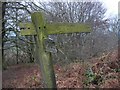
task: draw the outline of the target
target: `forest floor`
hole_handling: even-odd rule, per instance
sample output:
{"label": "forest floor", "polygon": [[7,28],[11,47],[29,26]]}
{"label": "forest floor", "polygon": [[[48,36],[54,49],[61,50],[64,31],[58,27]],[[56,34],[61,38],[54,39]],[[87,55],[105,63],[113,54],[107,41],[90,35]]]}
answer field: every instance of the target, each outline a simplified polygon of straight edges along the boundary
{"label": "forest floor", "polygon": [[[98,58],[94,58],[82,63],[78,62],[76,63],[72,63],[63,67],[59,65],[54,65],[55,74],[56,78],[57,87],[60,88],[120,88],[120,63],[118,59],[118,56],[117,51],[113,51],[115,52],[110,53]],[[2,87],[5,88],[43,88],[43,86],[41,74],[39,66],[35,64],[18,64],[20,65],[16,65],[8,67],[8,69],[3,71],[2,76]]]}

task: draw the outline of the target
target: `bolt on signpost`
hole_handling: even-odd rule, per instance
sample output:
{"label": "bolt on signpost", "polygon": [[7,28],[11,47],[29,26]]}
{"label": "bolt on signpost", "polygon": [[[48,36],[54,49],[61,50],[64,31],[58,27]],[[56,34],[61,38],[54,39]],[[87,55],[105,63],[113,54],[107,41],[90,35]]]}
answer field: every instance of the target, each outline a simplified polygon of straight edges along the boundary
{"label": "bolt on signpost", "polygon": [[44,42],[45,40],[48,36],[48,35],[55,34],[64,34],[68,33],[83,32],[90,32],[91,30],[90,26],[86,24],[81,24],[77,23],[71,24],[73,23],[45,23],[44,18],[41,12],[35,12],[31,14],[32,22],[30,23],[20,23],[20,26],[22,30],[21,31],[21,35],[32,35],[36,36],[36,40],[37,46],[36,44],[37,48],[36,53],[38,57],[36,58],[39,60],[41,68],[43,80],[44,80],[44,84],[46,88],[56,88],[56,83],[54,71],[52,62],[51,53],[46,51],[45,48]]}

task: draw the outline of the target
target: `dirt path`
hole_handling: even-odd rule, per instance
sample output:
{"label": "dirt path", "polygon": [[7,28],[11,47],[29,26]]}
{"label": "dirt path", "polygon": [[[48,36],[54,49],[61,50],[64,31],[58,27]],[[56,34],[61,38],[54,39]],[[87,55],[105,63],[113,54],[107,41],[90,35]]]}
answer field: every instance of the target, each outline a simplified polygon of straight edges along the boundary
{"label": "dirt path", "polygon": [[[38,88],[44,87],[43,86],[41,78],[40,71],[38,65],[27,65],[23,64],[21,65],[17,65],[9,67],[9,69],[5,71],[3,71],[3,88],[32,88],[30,87],[35,88],[33,87]],[[84,75],[83,77],[84,68],[79,64],[78,63],[74,64],[71,64],[69,67],[68,65],[69,69],[67,68],[61,68],[60,66],[56,65],[54,66],[55,68],[56,81],[58,89],[59,88],[82,88],[83,86],[84,77],[83,79]]]}

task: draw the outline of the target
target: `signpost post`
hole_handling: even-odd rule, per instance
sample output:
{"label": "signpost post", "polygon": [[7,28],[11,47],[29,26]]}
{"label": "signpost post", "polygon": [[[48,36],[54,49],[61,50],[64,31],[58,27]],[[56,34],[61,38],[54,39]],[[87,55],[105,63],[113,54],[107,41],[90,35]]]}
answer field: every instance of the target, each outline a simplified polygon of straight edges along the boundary
{"label": "signpost post", "polygon": [[76,24],[68,23],[48,23],[50,24],[45,23],[44,18],[41,12],[35,12],[31,14],[32,22],[30,23],[20,23],[20,26],[22,30],[21,31],[21,35],[32,35],[36,36],[36,43],[37,43],[36,47],[37,45],[36,49],[37,47],[36,53],[38,57],[38,59],[40,63],[42,73],[43,81],[44,79],[44,84],[46,88],[57,88],[56,85],[56,83],[54,71],[52,62],[51,53],[46,51],[45,48],[44,42],[45,40],[48,36],[48,35],[55,34],[63,34],[67,33],[84,32],[90,32],[91,30],[90,26],[86,24],[82,24],[74,23]]}

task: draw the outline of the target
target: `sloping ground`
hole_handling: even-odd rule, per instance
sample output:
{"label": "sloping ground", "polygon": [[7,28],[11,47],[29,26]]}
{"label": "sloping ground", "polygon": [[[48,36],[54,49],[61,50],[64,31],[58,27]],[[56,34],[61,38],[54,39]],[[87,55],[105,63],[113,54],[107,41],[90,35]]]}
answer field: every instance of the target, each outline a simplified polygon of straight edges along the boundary
{"label": "sloping ground", "polygon": [[[63,67],[56,65],[54,66],[56,79],[57,87],[60,88],[81,88],[85,87],[90,88],[120,88],[119,78],[120,72],[120,62],[118,61],[117,52],[117,51],[110,53],[103,56],[99,58],[94,58],[88,61],[89,62],[84,62],[83,64],[79,63],[72,63]],[[10,66],[8,70],[3,71],[3,88],[39,88],[43,87],[42,80],[40,73],[41,73],[39,69],[38,65],[28,64],[24,64],[20,65]],[[89,73],[86,77],[86,73],[88,69],[90,69],[92,70],[92,74]]]}
{"label": "sloping ground", "polygon": [[120,88],[120,61],[118,59],[118,52],[116,51],[109,53],[99,58],[95,59],[89,61],[90,66],[91,65],[90,67],[93,72],[93,77],[94,77],[92,81],[91,79],[91,82],[86,86],[93,88]]}

